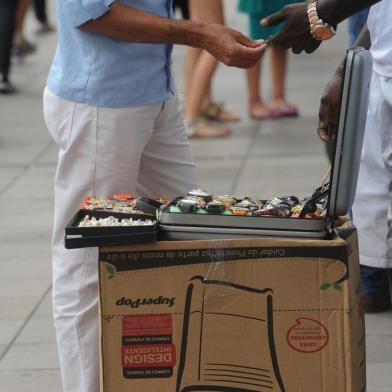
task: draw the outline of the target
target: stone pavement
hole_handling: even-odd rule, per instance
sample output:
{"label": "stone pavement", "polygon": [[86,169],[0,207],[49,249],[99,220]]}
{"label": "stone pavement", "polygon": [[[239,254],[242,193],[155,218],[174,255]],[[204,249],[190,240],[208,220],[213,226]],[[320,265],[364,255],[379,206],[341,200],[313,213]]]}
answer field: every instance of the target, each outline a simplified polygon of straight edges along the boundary
{"label": "stone pavement", "polygon": [[[43,124],[41,96],[56,39],[54,35],[36,39],[39,48],[36,54],[14,66],[13,79],[21,91],[14,97],[0,97],[0,197],[3,207],[0,231],[1,254],[0,259],[0,274],[3,278],[0,287],[0,390],[22,392],[29,390],[41,392],[61,392],[50,300],[51,286],[50,243],[53,197],[52,183],[56,162],[56,149]],[[319,183],[328,166],[324,151],[315,134],[319,98],[338,60],[343,54],[346,41],[345,28],[341,27],[338,39],[324,46],[323,50],[312,56],[292,56],[289,77],[289,97],[301,110],[301,117],[297,120],[254,122],[247,119],[244,72],[221,66],[214,82],[214,90],[217,100],[224,100],[229,107],[243,115],[244,121],[233,127],[233,135],[225,140],[192,142],[202,186],[212,192],[267,196],[290,193],[301,195],[310,193]],[[368,364],[369,392],[392,392],[392,312],[381,315],[367,317]],[[228,24],[246,30],[245,17],[235,14],[235,0],[227,0]],[[182,90],[181,75],[184,51],[177,47],[174,57],[179,89]],[[263,80],[268,94],[269,76],[268,71]],[[29,32],[35,27],[34,20],[28,23]]]}

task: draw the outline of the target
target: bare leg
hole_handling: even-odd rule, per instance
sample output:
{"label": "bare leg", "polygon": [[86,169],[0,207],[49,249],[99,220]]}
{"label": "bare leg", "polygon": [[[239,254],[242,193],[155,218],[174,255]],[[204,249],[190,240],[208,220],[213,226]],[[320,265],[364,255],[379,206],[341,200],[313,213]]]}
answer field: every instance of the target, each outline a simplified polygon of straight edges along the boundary
{"label": "bare leg", "polygon": [[286,83],[287,65],[288,59],[286,50],[276,46],[273,46],[271,50],[271,59],[272,79],[273,83],[272,96],[272,101],[271,108],[277,112],[282,112],[282,110],[288,110],[288,115],[296,115],[298,114],[295,107],[291,106],[286,99]]}
{"label": "bare leg", "polygon": [[192,81],[195,68],[198,63],[202,50],[198,48],[187,47],[186,51],[185,64],[185,91],[184,91],[186,98],[190,94],[192,85]]}
{"label": "bare leg", "polygon": [[270,108],[263,101],[260,93],[261,89],[260,85],[261,81],[261,72],[262,58],[254,67],[246,71],[248,91],[249,107],[249,113],[252,118],[259,119],[267,118],[270,113]]}
{"label": "bare leg", "polygon": [[196,65],[191,79],[188,84],[188,88],[186,100],[186,106],[185,117],[186,121],[191,121],[201,116],[203,105],[208,95],[210,85],[212,76],[213,76],[217,66],[217,60],[207,52],[203,51],[200,56]]}
{"label": "bare leg", "polygon": [[16,19],[16,30],[15,28],[16,33],[15,38],[17,42],[17,43],[21,43],[24,39],[23,29],[26,15],[29,7],[31,3],[31,0],[19,0],[19,2]]}
{"label": "bare leg", "polygon": [[36,49],[35,45],[31,43],[25,38],[24,33],[24,25],[27,12],[29,7],[31,3],[31,0],[20,0],[18,6],[16,18],[16,26],[14,44],[15,42],[15,54],[21,58],[26,55],[32,54]]}
{"label": "bare leg", "polygon": [[[186,93],[185,104],[185,120],[186,124],[192,124],[202,116],[203,109],[206,101],[209,101],[211,81],[219,63],[214,57],[204,50],[193,49],[189,49],[187,53],[186,66],[186,85],[185,89]],[[190,12],[190,16],[192,20],[201,21],[208,23],[215,23],[224,24],[222,0],[189,0]],[[208,135],[216,136],[216,134],[223,136],[229,134],[229,129],[226,128],[217,130],[212,124],[206,123],[201,123],[197,125],[197,129],[193,129],[189,132],[196,137],[208,137]]]}
{"label": "bare leg", "polygon": [[[188,53],[189,58],[187,64],[193,62],[193,68],[191,65],[187,67],[188,71],[192,69],[192,73],[187,73],[188,80],[187,85],[186,109],[185,116],[186,121],[192,121],[201,115],[204,103],[208,95],[210,88],[211,80],[216,70],[218,63],[215,58],[205,51],[200,51],[196,60],[196,51],[190,50]],[[189,0],[191,20],[202,21],[206,23],[223,23],[223,9],[221,0]]]}

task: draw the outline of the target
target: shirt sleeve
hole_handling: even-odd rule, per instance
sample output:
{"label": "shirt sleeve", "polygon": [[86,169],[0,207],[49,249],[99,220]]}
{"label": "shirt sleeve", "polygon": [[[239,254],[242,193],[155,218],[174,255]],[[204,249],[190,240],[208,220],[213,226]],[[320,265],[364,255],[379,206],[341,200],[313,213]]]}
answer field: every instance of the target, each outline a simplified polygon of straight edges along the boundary
{"label": "shirt sleeve", "polygon": [[97,19],[102,16],[108,11],[110,6],[116,0],[63,0],[65,14],[67,19],[73,27],[78,27],[87,22],[91,20]]}

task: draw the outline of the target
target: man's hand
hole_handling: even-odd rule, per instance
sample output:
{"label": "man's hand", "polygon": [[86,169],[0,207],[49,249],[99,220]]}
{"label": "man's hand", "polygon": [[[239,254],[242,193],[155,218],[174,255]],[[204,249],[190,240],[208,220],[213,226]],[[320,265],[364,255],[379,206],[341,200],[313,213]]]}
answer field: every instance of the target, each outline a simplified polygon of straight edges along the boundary
{"label": "man's hand", "polygon": [[321,101],[319,113],[319,123],[318,132],[320,139],[326,142],[331,142],[335,137],[340,106],[340,100],[343,81],[343,66],[340,66],[327,86],[322,98]]}
{"label": "man's hand", "polygon": [[237,31],[222,25],[214,24],[205,26],[205,38],[202,42],[201,46],[220,61],[229,66],[241,68],[250,68],[256,64],[259,61],[267,47],[266,43],[252,40]]}
{"label": "man's hand", "polygon": [[[310,25],[307,13],[307,2],[288,5],[280,11],[262,20],[260,24],[264,27],[269,27],[284,23],[283,27],[280,33],[272,38],[271,42],[282,46],[287,49],[292,48],[294,53],[299,54],[304,50],[308,53],[314,52],[319,46],[321,42],[313,38],[310,29]],[[317,8],[319,17],[325,22],[334,26],[347,18],[364,9],[380,1],[381,0],[317,0]]]}
{"label": "man's hand", "polygon": [[284,23],[281,31],[271,39],[271,43],[279,45],[286,49],[292,48],[292,51],[296,54],[300,54],[304,49],[306,53],[312,53],[320,46],[321,42],[313,38],[310,29],[310,25],[307,12],[307,2],[304,3],[292,4],[285,7],[280,11],[262,20],[260,24],[264,27],[269,27]]}

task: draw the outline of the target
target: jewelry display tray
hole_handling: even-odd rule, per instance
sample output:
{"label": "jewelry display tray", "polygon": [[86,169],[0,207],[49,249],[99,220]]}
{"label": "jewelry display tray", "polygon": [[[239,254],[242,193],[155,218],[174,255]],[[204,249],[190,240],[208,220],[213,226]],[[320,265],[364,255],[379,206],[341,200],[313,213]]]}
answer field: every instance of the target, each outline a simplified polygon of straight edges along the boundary
{"label": "jewelry display tray", "polygon": [[333,230],[333,222],[337,217],[347,215],[351,209],[355,196],[366,121],[372,66],[372,56],[369,52],[361,48],[349,49],[346,57],[337,134],[335,135],[334,156],[331,173],[326,217],[318,219],[266,217],[220,215],[189,213],[170,213],[170,205],[158,212],[161,233],[166,240],[190,240],[218,238],[256,237],[258,236],[312,238],[328,239]]}
{"label": "jewelry display tray", "polygon": [[154,220],[156,218],[145,215],[138,215],[123,213],[117,213],[104,211],[84,210],[79,210],[77,214],[73,217],[65,229],[65,248],[72,249],[110,245],[135,244],[139,244],[156,242],[158,237],[158,224],[142,226],[121,226],[99,227],[78,227],[79,223],[87,216],[94,217],[98,219],[112,217],[123,219],[147,220],[150,219]]}
{"label": "jewelry display tray", "polygon": [[253,235],[258,236],[278,236],[320,238],[327,237],[330,231],[331,223],[328,218],[313,219],[297,218],[262,217],[254,216],[242,216],[206,214],[188,213],[175,213],[169,212],[171,206],[176,205],[177,201],[175,201],[159,212],[160,229],[165,239],[172,239],[185,240],[190,239],[189,235],[196,239],[201,239],[212,235],[216,238],[223,238],[228,235],[236,237]]}

